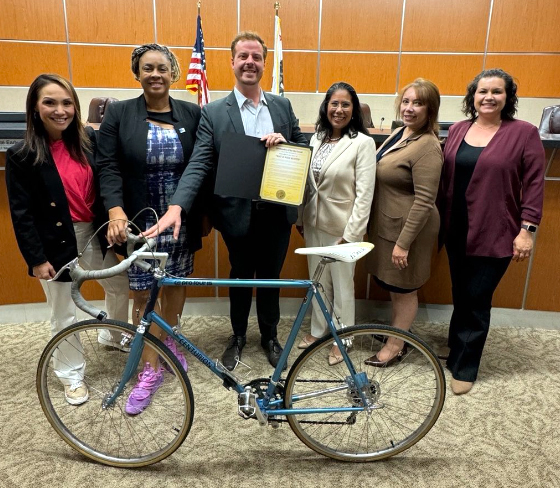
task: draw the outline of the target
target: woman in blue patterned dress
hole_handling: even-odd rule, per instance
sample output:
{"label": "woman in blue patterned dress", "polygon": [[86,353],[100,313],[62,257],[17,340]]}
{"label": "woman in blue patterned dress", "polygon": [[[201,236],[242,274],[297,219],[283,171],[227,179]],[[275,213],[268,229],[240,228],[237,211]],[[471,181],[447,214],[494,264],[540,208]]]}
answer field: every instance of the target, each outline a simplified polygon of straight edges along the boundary
{"label": "woman in blue patterned dress", "polygon": [[[108,106],[100,128],[98,140],[98,163],[100,167],[100,192],[111,220],[106,237],[110,244],[120,244],[126,240],[127,219],[132,219],[142,231],[155,224],[155,213],[141,210],[150,206],[158,216],[165,212],[193,149],[201,109],[196,105],[169,97],[170,86],[180,78],[180,71],[176,58],[167,47],[156,44],[148,44],[136,48],[132,54],[131,69],[144,91],[139,98],[114,103]],[[193,272],[193,252],[201,247],[201,221],[197,211],[184,220],[179,238],[175,243],[171,231],[163,231],[158,238],[158,250],[170,253],[166,271],[175,276],[185,277]],[[151,398],[162,382],[163,368],[156,353],[145,351],[143,358],[145,363],[137,384],[131,392],[126,407],[127,414],[139,414],[150,404]],[[153,276],[133,266],[129,272],[133,301],[133,323],[137,325],[146,305]],[[176,323],[182,312],[185,299],[185,287],[164,287],[160,296],[160,313],[168,323]],[[186,361],[173,342],[166,338],[166,342],[186,369]],[[155,326],[150,331],[163,339],[163,332]]]}

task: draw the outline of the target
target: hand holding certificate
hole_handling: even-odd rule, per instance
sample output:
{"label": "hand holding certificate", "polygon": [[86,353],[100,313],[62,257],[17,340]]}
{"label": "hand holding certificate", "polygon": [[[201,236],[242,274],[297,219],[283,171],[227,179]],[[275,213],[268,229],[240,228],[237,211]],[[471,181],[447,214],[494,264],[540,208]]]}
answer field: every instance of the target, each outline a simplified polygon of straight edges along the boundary
{"label": "hand holding certificate", "polygon": [[257,138],[235,133],[224,133],[222,140],[215,184],[214,193],[222,196],[244,198],[254,200],[260,198],[265,200],[288,205],[300,205],[303,199],[308,170],[311,157],[311,147],[288,143],[283,143],[267,149],[262,141]]}
{"label": "hand holding certificate", "polygon": [[267,151],[261,185],[260,194],[261,199],[280,203],[299,206],[302,203],[311,155],[311,148],[294,144],[286,143],[271,147]]}

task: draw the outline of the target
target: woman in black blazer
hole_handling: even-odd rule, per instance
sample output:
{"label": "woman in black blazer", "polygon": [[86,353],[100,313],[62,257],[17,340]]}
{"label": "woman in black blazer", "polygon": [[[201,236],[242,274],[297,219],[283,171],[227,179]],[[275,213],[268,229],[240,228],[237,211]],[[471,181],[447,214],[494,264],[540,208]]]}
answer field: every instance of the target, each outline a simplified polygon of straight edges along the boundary
{"label": "woman in black blazer", "polygon": [[[131,70],[143,88],[143,94],[138,98],[109,104],[99,130],[97,162],[100,168],[101,195],[111,220],[107,235],[109,243],[125,242],[128,218],[134,221],[134,231],[144,231],[156,223],[155,216],[164,214],[192,152],[201,109],[196,105],[169,97],[170,86],[180,78],[180,71],[176,58],[167,47],[156,44],[148,44],[136,48],[132,54]],[[170,253],[165,270],[172,275],[185,277],[192,273],[194,252],[201,247],[201,220],[196,212],[183,221],[178,241],[173,240],[172,232],[165,230],[158,236],[158,250]],[[131,392],[126,407],[126,412],[132,415],[140,413],[150,404],[151,398],[161,383],[163,370],[156,352],[145,350],[143,358],[145,365],[138,382]],[[129,271],[130,286],[133,293],[134,307],[133,322],[137,324],[144,311],[153,279],[153,275],[133,266]],[[168,323],[176,323],[182,312],[185,299],[185,287],[166,287],[161,290],[160,305],[161,314]],[[183,355],[177,350],[174,342],[166,338],[165,342],[186,369],[187,365]],[[163,339],[163,332],[154,325],[150,331]],[[141,211],[150,206],[155,212]]]}
{"label": "woman in black blazer", "polygon": [[[62,275],[57,282],[49,282],[64,264],[78,256],[78,251],[84,251],[79,263],[85,268],[98,269],[115,265],[118,261],[113,251],[107,251],[104,259],[101,251],[107,247],[94,238],[85,250],[83,249],[95,230],[94,220],[104,217],[96,200],[96,175],[91,143],[81,121],[79,100],[73,87],[67,80],[55,74],[42,74],[35,79],[30,87],[26,101],[27,123],[25,140],[8,149],[6,161],[6,178],[10,208],[15,235],[21,252],[28,266],[29,275],[39,278],[51,310],[51,331],[53,335],[77,321],[76,307],[71,299],[69,275]],[[84,378],[85,365],[79,347],[63,346],[58,348],[64,359],[59,361],[55,354],[55,371],[65,387],[66,400],[75,406],[88,400],[88,390]],[[111,318],[128,321],[128,281],[126,275],[120,275],[100,282],[105,290],[107,311]],[[106,336],[100,335],[99,342],[118,347],[118,340],[113,340],[108,330]]]}

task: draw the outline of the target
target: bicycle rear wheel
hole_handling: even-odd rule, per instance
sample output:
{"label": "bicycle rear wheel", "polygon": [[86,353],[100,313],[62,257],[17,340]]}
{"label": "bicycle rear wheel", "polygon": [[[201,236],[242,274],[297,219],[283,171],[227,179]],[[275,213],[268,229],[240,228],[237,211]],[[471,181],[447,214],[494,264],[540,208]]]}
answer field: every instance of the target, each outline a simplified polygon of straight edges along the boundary
{"label": "bicycle rear wheel", "polygon": [[[342,412],[304,413],[286,416],[295,434],[309,447],[319,453],[338,460],[360,462],[379,460],[398,454],[418,442],[434,425],[443,407],[445,396],[445,379],[443,369],[437,358],[426,343],[410,333],[387,326],[364,325],[346,328],[338,334],[341,339],[351,339],[352,345],[347,352],[357,373],[363,372],[367,377],[366,393],[371,407],[355,412]],[[328,355],[334,342],[331,335],[305,349],[292,366],[287,378],[285,388],[285,407],[296,409],[356,407],[363,407],[363,402],[353,382],[345,362],[330,367],[328,363]],[[387,367],[374,367],[366,365],[364,361],[376,353],[390,336],[404,341],[408,349],[399,362]]]}
{"label": "bicycle rear wheel", "polygon": [[[100,463],[121,467],[138,467],[156,463],[173,453],[182,443],[188,434],[192,424],[194,407],[193,394],[187,375],[171,351],[160,341],[150,334],[145,334],[143,347],[155,350],[166,363],[171,373],[163,373],[163,382],[152,398],[151,405],[138,415],[130,416],[125,411],[125,404],[143,366],[142,360],[124,390],[111,406],[106,401],[120,382],[129,354],[114,347],[109,347],[98,342],[99,333],[103,330],[109,330],[114,338],[123,334],[134,338],[137,329],[129,324],[110,320],[105,321],[87,320],[73,325],[63,330],[50,340],[40,358],[36,379],[37,391],[42,409],[54,429],[69,445],[84,455]],[[64,386],[59,378],[61,369],[66,369],[70,354],[83,354],[84,361],[81,375],[89,391],[89,400],[80,405],[70,405],[65,398]]]}

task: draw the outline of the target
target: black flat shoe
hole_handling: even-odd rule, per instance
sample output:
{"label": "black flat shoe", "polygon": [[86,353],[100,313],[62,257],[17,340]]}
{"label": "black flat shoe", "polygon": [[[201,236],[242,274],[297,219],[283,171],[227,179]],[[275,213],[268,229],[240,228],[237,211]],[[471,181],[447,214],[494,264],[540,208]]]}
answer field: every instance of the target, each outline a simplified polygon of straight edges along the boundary
{"label": "black flat shoe", "polygon": [[384,361],[378,360],[377,353],[364,361],[364,364],[375,367],[388,367],[393,365],[396,363],[401,361],[407,351],[407,344],[405,344],[401,350],[392,358],[388,360]]}
{"label": "black flat shoe", "polygon": [[[282,347],[276,338],[266,341],[261,341],[261,344],[267,356],[269,362],[275,369],[283,351]],[[287,370],[287,366],[285,363],[283,370]]]}
{"label": "black flat shoe", "polygon": [[237,365],[241,358],[242,350],[246,343],[246,336],[241,336],[231,335],[228,344],[222,356],[222,363],[229,371],[233,371]]}

